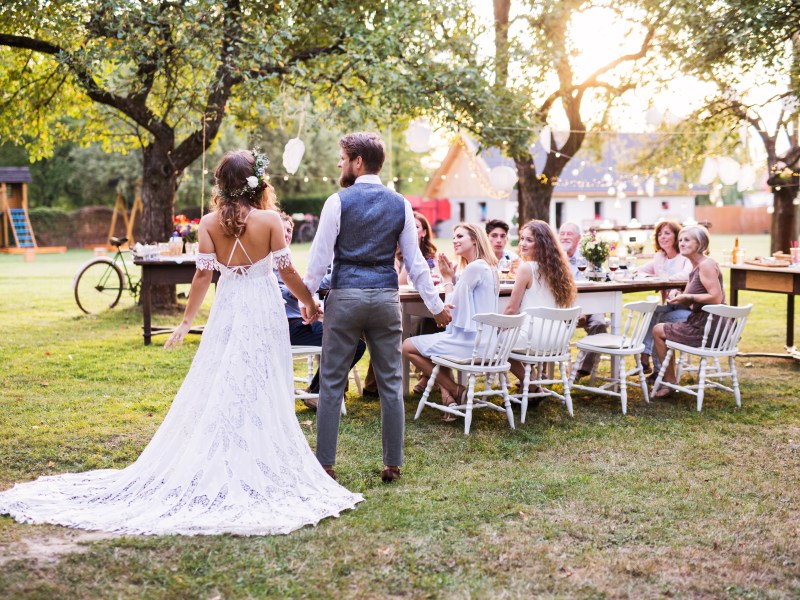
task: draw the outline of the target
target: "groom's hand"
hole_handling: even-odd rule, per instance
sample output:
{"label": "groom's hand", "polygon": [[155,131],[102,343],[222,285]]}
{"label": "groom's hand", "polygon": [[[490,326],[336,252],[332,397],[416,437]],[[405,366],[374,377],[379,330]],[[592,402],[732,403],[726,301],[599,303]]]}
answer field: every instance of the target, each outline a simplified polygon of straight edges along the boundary
{"label": "groom's hand", "polygon": [[301,305],[301,313],[303,320],[303,324],[308,325],[318,320],[321,313],[321,308],[319,304],[315,304],[314,306],[310,308],[305,305]]}
{"label": "groom's hand", "polygon": [[449,307],[448,305],[439,313],[433,315],[434,320],[439,328],[443,328],[447,326],[450,322],[452,318]]}

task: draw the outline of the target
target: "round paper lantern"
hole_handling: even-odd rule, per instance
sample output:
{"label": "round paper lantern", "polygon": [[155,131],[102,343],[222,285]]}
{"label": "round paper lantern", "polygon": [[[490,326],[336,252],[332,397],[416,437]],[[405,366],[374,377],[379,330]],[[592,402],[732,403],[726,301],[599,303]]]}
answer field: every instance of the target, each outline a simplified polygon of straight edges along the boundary
{"label": "round paper lantern", "polygon": [[506,166],[498,166],[491,169],[489,176],[490,182],[493,187],[504,192],[509,192],[512,190],[518,179],[516,171],[512,167]]}
{"label": "round paper lantern", "polygon": [[570,134],[569,130],[565,131],[563,130],[553,131],[553,137],[559,150],[563,147],[567,142],[569,138]]}
{"label": "round paper lantern", "polygon": [[655,107],[651,107],[646,110],[645,116],[646,124],[656,127],[662,123],[663,117],[660,111]]}
{"label": "round paper lantern", "polygon": [[721,181],[724,185],[733,185],[738,181],[741,168],[738,162],[729,157],[720,157],[717,162],[718,166],[718,174]]}
{"label": "round paper lantern", "polygon": [[741,168],[737,185],[737,190],[740,192],[751,189],[755,183],[756,179],[756,173],[754,167],[749,164],[744,164]]}
{"label": "round paper lantern", "polygon": [[699,180],[702,185],[710,185],[716,177],[718,169],[717,160],[713,157],[706,157],[705,161],[704,161]]}
{"label": "round paper lantern", "polygon": [[418,119],[410,123],[405,133],[406,140],[409,147],[413,152],[424,153],[431,149],[431,140],[432,128],[428,119]]}
{"label": "round paper lantern", "polygon": [[305,149],[304,143],[298,138],[293,138],[288,141],[285,147],[283,155],[283,165],[286,171],[291,174],[295,174],[298,169],[304,153]]}
{"label": "round paper lantern", "polygon": [[645,182],[645,191],[648,197],[654,197],[655,187],[655,179],[649,176]]}
{"label": "round paper lantern", "polygon": [[545,125],[541,131],[539,135],[539,139],[540,143],[547,154],[549,154],[551,149],[551,131],[549,126]]}

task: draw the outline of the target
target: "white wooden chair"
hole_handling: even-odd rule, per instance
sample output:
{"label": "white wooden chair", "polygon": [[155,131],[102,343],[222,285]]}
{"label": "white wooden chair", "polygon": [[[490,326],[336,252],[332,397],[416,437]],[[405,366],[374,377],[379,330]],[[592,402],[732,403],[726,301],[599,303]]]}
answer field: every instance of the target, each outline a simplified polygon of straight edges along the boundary
{"label": "white wooden chair", "polygon": [[[738,344],[753,304],[740,307],[717,304],[704,306],[703,310],[709,313],[700,347],[694,347],[666,340],[668,350],[653,388],[654,395],[661,386],[694,395],[697,400],[697,412],[701,411],[706,387],[716,388],[733,393],[737,406],[741,407],[741,398],[734,358],[738,352]],[[684,386],[680,385],[680,374],[675,384],[662,381],[669,363],[677,352],[686,355],[691,355],[700,358],[697,384]],[[733,387],[726,386],[715,380],[730,377]],[[723,370],[719,361],[728,358],[728,370]],[[707,365],[709,359],[714,361],[713,365]]]}
{"label": "white wooden chair", "polygon": [[[425,390],[420,400],[415,416],[418,419],[424,407],[428,406],[444,412],[465,418],[464,434],[469,435],[472,418],[472,413],[475,408],[487,408],[501,412],[505,411],[510,427],[514,429],[514,421],[508,389],[507,373],[510,367],[508,356],[515,344],[525,320],[525,315],[504,315],[493,313],[476,314],[472,319],[479,325],[471,357],[466,359],[444,356],[431,356],[434,367]],[[467,376],[467,387],[466,402],[457,406],[446,406],[441,403],[428,400],[441,367],[447,367]],[[486,380],[485,390],[475,391],[475,383],[478,376],[484,376]],[[503,407],[489,401],[488,397],[500,395],[503,399]],[[495,389],[493,380],[496,373],[499,377],[500,390]]]}
{"label": "white wooden chair", "polygon": [[[315,370],[319,365],[319,360],[322,350],[321,346],[309,346],[293,345],[291,348],[293,362],[300,361],[305,361],[307,366],[306,374],[304,377],[294,376],[294,382],[302,386],[294,388],[294,396],[295,400],[311,399],[318,400],[319,394],[305,391],[311,384]],[[354,366],[350,373],[356,386],[359,396],[362,392],[362,388],[360,376],[357,370],[357,366]],[[341,415],[347,415],[344,397],[342,398]]]}
{"label": "white wooden chair", "polygon": [[[638,375],[638,380],[645,402],[649,402],[647,384],[641,363],[641,354],[644,350],[644,338],[657,305],[655,301],[627,303],[624,307],[628,312],[622,334],[603,333],[584,337],[576,343],[579,353],[571,371],[570,382],[570,389],[579,389],[595,393],[619,397],[623,414],[627,414],[627,388],[631,383],[628,378]],[[616,373],[614,367],[609,377],[596,376],[596,365],[588,385],[579,385],[574,382],[578,366],[588,352],[608,355],[616,359]],[[629,356],[634,357],[635,367],[628,371],[625,360]],[[595,379],[607,382],[599,386],[591,385]]]}
{"label": "white wooden chair", "polygon": [[[581,308],[573,307],[564,309],[539,307],[525,309],[528,316],[528,346],[512,349],[508,359],[521,362],[524,367],[524,380],[520,383],[522,392],[510,396],[512,402],[521,403],[520,423],[525,422],[529,399],[554,396],[566,404],[569,415],[573,417],[573,407],[571,398],[569,381],[570,341],[575,331]],[[545,386],[551,386],[556,383],[563,383],[563,395]],[[530,385],[542,386],[542,392],[529,393]],[[553,367],[557,365],[561,379],[555,379]]]}

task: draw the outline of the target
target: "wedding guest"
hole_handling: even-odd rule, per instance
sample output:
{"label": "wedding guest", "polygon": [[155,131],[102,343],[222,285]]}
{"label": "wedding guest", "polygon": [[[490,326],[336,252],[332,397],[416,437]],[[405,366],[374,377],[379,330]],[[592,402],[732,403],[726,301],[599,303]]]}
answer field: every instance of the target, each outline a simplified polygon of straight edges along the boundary
{"label": "wedding guest", "polygon": [[[452,321],[443,332],[406,338],[403,344],[403,355],[429,378],[434,366],[430,356],[443,355],[465,358],[471,357],[477,331],[473,316],[480,313],[497,312],[499,288],[499,281],[496,269],[497,260],[484,230],[478,225],[462,223],[454,227],[453,248],[459,260],[458,275],[455,267],[444,254],[439,254],[437,261],[446,295],[445,302],[452,310]],[[443,404],[447,406],[465,404],[466,388],[456,383],[451,374],[440,369],[436,381],[441,390]],[[444,413],[444,420],[450,421],[455,418],[448,413]]]}
{"label": "wedding guest", "polygon": [[[579,226],[572,222],[565,222],[559,230],[559,241],[566,254],[574,280],[577,276],[577,259],[582,258],[579,247],[582,234]],[[578,322],[578,326],[584,329],[588,335],[593,335],[608,332],[604,313],[595,313],[597,314],[581,315]],[[596,353],[587,353],[576,374],[576,380],[591,374],[598,357]]]}
{"label": "wedding guest", "polygon": [[[549,224],[539,220],[532,220],[521,228],[519,234],[519,248],[522,260],[517,272],[513,289],[505,313],[510,314],[518,314],[528,307],[566,308],[573,305],[576,297],[576,288],[571,270],[564,251]],[[524,378],[524,367],[520,362],[511,360],[511,371],[519,380],[521,385]],[[518,346],[523,347],[529,344],[527,324],[520,334]]]}
{"label": "wedding guest", "polygon": [[[285,303],[284,307],[289,326],[290,345],[298,345],[321,346],[323,337],[323,321],[317,321],[307,324],[303,322],[297,298],[292,293],[286,286],[280,276],[277,267],[274,271]],[[291,244],[294,222],[290,215],[281,212],[281,218],[287,247]],[[362,358],[366,348],[364,341],[359,339],[350,369]],[[314,375],[307,391],[314,394],[319,394],[319,370]],[[317,411],[317,400],[312,398],[304,398],[302,401],[304,405],[312,410]],[[320,288],[327,288],[326,281],[324,277]]]}
{"label": "wedding guest", "polygon": [[[426,217],[420,212],[413,212],[417,234],[419,248],[431,271],[435,271],[436,263],[437,246],[432,242],[433,234],[432,228]],[[399,281],[400,284],[408,284],[408,273],[400,260]]]}
{"label": "wedding guest", "polygon": [[499,261],[504,259],[510,262],[512,270],[516,269],[520,259],[518,255],[507,247],[509,230],[510,228],[508,223],[499,219],[492,219],[486,223],[485,228],[491,247],[496,258]]}
{"label": "wedding guest", "polygon": [[[681,228],[680,224],[674,221],[662,221],[655,227],[654,238],[655,254],[653,260],[639,268],[637,272],[652,275],[658,275],[669,279],[683,282],[687,280],[692,268],[691,262],[685,257],[680,254],[678,246],[678,236]],[[648,331],[644,340],[645,350],[641,356],[641,360],[645,376],[654,372],[650,362],[653,344],[652,330],[659,322],[681,322],[686,320],[690,313],[689,309],[681,305],[671,304],[666,301],[678,295],[682,289],[662,290],[662,301],[667,302],[659,306],[654,314]],[[655,366],[656,372],[660,365],[656,362]]]}
{"label": "wedding guest", "polygon": [[[682,228],[677,239],[681,255],[688,259],[693,267],[683,292],[672,297],[668,302],[673,305],[686,307],[691,311],[686,321],[677,323],[660,323],[653,329],[654,349],[659,362],[663,362],[667,351],[666,341],[671,340],[682,344],[699,347],[702,342],[703,333],[709,314],[701,309],[706,305],[725,303],[725,297],[721,271],[718,264],[708,256],[709,238],[707,230],[699,224]],[[665,382],[676,383],[674,361],[670,361],[663,378]],[[659,390],[655,397],[662,398],[668,397],[673,393],[672,389],[664,387]]]}

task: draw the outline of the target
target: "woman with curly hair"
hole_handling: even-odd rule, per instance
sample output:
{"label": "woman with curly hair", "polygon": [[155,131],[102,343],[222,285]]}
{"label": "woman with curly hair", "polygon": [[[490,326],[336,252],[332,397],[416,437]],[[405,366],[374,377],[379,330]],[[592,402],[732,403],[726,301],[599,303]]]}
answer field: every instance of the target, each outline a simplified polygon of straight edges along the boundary
{"label": "woman with curly hair", "polygon": [[[571,269],[563,249],[550,225],[544,221],[532,220],[523,226],[519,232],[519,252],[522,260],[516,274],[515,282],[509,302],[505,310],[505,314],[518,314],[525,309],[533,307],[566,308],[573,305],[577,293]],[[524,377],[524,367],[519,361],[511,361],[511,370],[521,382]],[[522,329],[518,346],[525,346],[529,343],[527,327]]]}

